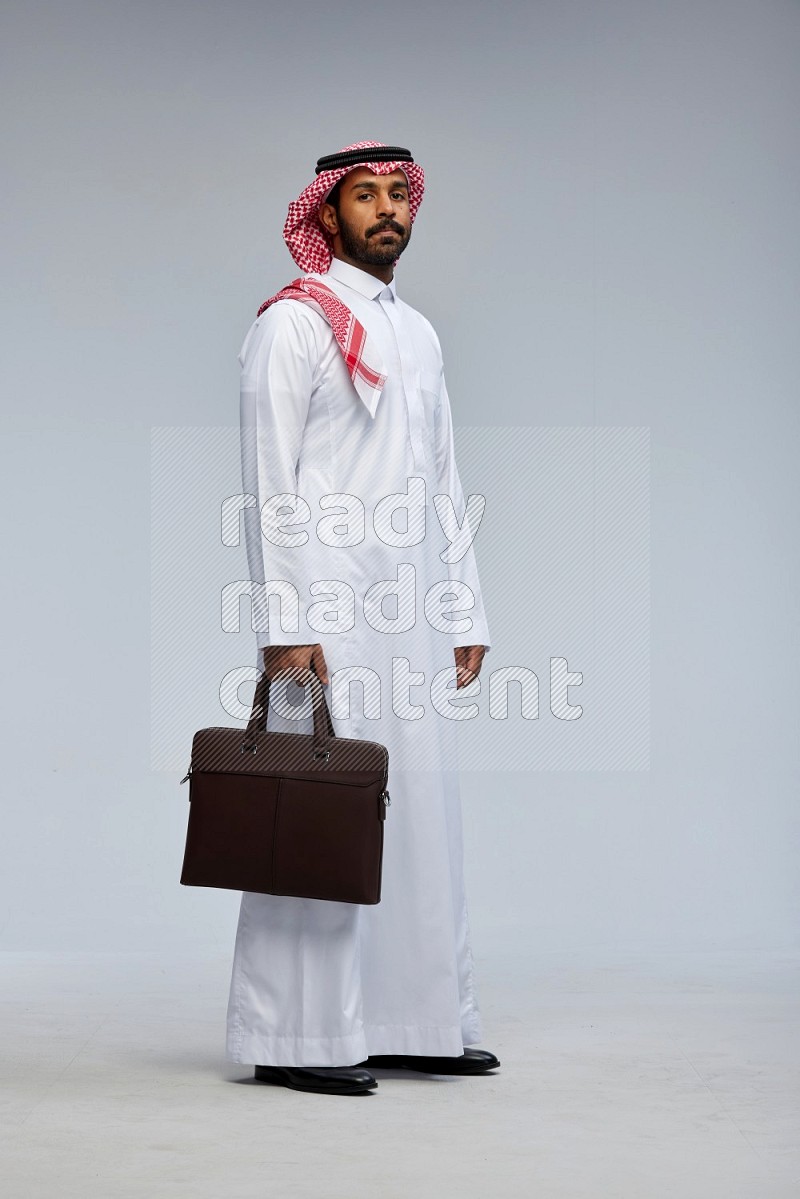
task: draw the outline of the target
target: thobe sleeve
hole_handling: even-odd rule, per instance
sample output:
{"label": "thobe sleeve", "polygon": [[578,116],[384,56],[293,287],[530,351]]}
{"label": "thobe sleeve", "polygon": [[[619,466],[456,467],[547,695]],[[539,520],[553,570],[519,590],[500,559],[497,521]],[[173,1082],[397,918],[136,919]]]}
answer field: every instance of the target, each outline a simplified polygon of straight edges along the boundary
{"label": "thobe sleeve", "polygon": [[[439,491],[451,497],[457,519],[461,522],[464,518],[466,504],[456,463],[451,408],[443,372],[440,377],[440,391],[435,420],[435,458],[438,486]],[[465,613],[472,619],[472,627],[468,632],[454,635],[454,646],[484,645],[486,650],[490,649],[491,641],[484,606],[473,543],[459,561],[448,563],[449,578],[464,582],[472,591],[475,601],[474,607]]]}
{"label": "thobe sleeve", "polygon": [[[240,423],[243,490],[249,507],[244,508],[244,525],[249,577],[253,590],[253,618],[259,650],[268,645],[310,644],[318,640],[306,622],[311,575],[313,523],[302,523],[304,497],[297,497],[298,468],[305,426],[310,406],[317,352],[313,330],[300,302],[288,300],[274,303],[251,328],[241,349]],[[280,607],[277,595],[270,602],[266,591],[275,591],[274,585],[266,589],[254,586],[276,580],[289,601]],[[275,544],[290,535],[294,539],[304,532],[308,535],[303,545]],[[285,492],[287,508],[272,499]]]}

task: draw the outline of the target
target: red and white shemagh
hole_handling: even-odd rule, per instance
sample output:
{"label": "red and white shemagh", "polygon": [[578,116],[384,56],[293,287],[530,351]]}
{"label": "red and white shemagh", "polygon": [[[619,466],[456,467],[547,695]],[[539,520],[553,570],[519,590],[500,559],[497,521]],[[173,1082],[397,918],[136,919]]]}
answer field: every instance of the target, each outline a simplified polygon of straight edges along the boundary
{"label": "red and white shemagh", "polygon": [[[320,206],[336,183],[349,172],[363,166],[376,174],[386,174],[402,169],[408,180],[410,220],[412,224],[424,195],[424,169],[416,163],[390,161],[355,163],[321,172],[289,206],[283,236],[293,258],[305,273],[327,274],[333,258],[331,241],[318,216]],[[373,418],[387,376],[381,358],[371,343],[363,326],[335,292],[319,280],[298,278],[263,303],[258,311],[258,317],[276,300],[288,298],[306,303],[317,310],[330,324],[357,392]],[[385,146],[385,142],[361,141],[345,147],[340,152]]]}
{"label": "red and white shemagh", "polygon": [[[283,232],[284,239],[294,260],[304,273],[326,273],[332,261],[332,242],[319,220],[318,214],[320,206],[337,182],[349,172],[362,166],[379,175],[399,170],[404,172],[408,180],[410,219],[413,223],[424,194],[425,179],[423,167],[416,163],[390,161],[357,163],[320,172],[316,177],[289,206]],[[361,149],[382,147],[386,144],[373,141],[361,141],[343,148],[339,153]]]}
{"label": "red and white shemagh", "polygon": [[291,299],[305,303],[314,308],[327,320],[330,325],[356,390],[373,418],[380,395],[387,378],[380,355],[370,344],[364,327],[333,290],[318,279],[297,278],[263,303],[258,311],[258,317],[273,303],[282,299]]}

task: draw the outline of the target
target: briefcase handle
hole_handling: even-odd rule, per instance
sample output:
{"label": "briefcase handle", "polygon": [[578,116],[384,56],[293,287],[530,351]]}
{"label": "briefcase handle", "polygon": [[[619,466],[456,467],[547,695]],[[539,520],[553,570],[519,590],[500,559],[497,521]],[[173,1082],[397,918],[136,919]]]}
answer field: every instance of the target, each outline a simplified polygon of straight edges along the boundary
{"label": "briefcase handle", "polygon": [[[314,729],[313,740],[313,755],[315,759],[328,760],[331,750],[330,741],[335,735],[331,717],[321,681],[312,662],[307,681],[311,688]],[[266,730],[269,705],[270,681],[264,669],[256,686],[251,714],[245,733],[241,752],[257,752],[257,732]],[[298,683],[305,691],[306,683]]]}

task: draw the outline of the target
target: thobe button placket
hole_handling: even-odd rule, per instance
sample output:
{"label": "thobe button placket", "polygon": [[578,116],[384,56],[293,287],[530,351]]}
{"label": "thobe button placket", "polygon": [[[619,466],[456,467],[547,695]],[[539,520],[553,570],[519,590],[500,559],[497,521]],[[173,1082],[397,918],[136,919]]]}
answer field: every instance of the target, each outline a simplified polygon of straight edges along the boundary
{"label": "thobe button placket", "polygon": [[401,366],[402,384],[407,409],[412,452],[415,469],[425,471],[426,461],[424,426],[424,411],[417,370],[409,360],[405,348],[408,344],[401,316],[391,291],[387,286],[377,297],[391,324],[394,334]]}

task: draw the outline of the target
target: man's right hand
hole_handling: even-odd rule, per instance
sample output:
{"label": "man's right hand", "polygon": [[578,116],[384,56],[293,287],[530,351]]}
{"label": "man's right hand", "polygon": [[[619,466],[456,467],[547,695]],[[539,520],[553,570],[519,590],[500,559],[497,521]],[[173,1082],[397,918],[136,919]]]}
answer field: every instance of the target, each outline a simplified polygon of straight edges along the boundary
{"label": "man's right hand", "polygon": [[279,672],[287,672],[294,681],[301,685],[306,681],[312,665],[323,685],[329,684],[327,667],[321,644],[315,644],[288,646],[269,646],[264,648],[264,668],[270,683]]}

